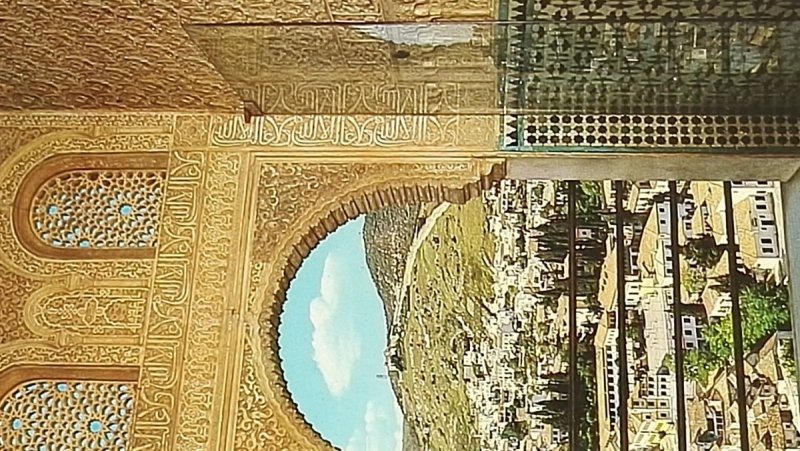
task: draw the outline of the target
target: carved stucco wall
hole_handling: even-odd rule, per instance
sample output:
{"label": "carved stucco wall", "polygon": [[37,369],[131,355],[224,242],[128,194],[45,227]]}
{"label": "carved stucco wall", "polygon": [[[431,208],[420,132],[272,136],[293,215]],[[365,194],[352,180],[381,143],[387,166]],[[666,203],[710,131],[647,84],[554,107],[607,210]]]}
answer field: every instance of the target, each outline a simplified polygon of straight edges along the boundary
{"label": "carved stucco wall", "polygon": [[200,51],[191,46],[181,27],[175,8],[167,2],[147,6],[132,0],[113,0],[106,2],[59,0],[38,3],[10,0],[0,5],[0,16],[8,19],[0,31],[0,110],[37,109],[50,110],[71,109],[122,110],[212,110],[233,111],[238,105],[238,99],[206,61]]}
{"label": "carved stucco wall", "polygon": [[[0,215],[3,225],[0,229],[0,282],[3,288],[0,298],[0,372],[0,380],[7,380],[17,368],[26,367],[28,376],[58,365],[54,373],[67,377],[63,365],[70,365],[75,368],[90,368],[108,376],[114,375],[114,368],[138,366],[141,360],[140,333],[141,316],[134,315],[120,322],[119,311],[141,311],[152,266],[152,261],[61,261],[41,258],[26,251],[16,236],[11,221],[12,213],[21,206],[14,204],[15,194],[25,176],[36,168],[41,161],[56,154],[81,152],[89,162],[95,152],[123,152],[137,149],[148,152],[158,152],[166,149],[161,138],[171,122],[165,123],[162,116],[156,115],[110,118],[67,116],[18,116],[0,115]],[[86,310],[86,294],[93,293],[100,305],[107,291],[116,300],[111,304],[101,305],[101,315],[96,315]],[[138,133],[118,133],[125,126]],[[122,326],[118,334],[107,328]]]}
{"label": "carved stucco wall", "polygon": [[149,110],[234,112],[240,105],[239,99],[193,44],[182,27],[182,23],[219,23],[224,22],[425,20],[436,17],[459,19],[494,17],[493,0],[400,0],[293,0],[271,1],[241,0],[110,0],[99,2],[84,0],[57,0],[34,2],[23,0],[6,0],[0,5],[0,110],[35,110],[84,109],[114,111]]}
{"label": "carved stucco wall", "polygon": [[[496,120],[452,117],[288,116],[258,118],[249,126],[238,116],[199,114],[41,114],[0,114],[0,270],[0,279],[7,288],[0,296],[4,321],[0,329],[0,372],[15,365],[88,365],[111,372],[120,365],[137,367],[138,375],[131,449],[324,449],[328,447],[298,413],[283,382],[277,355],[275,319],[289,281],[305,255],[330,231],[355,215],[386,204],[425,199],[459,201],[476,194],[480,185],[502,175],[502,161],[487,151],[495,140]],[[161,228],[155,254],[119,255],[111,259],[58,258],[58,252],[45,258],[28,251],[10,220],[16,208],[16,194],[30,173],[49,167],[42,163],[55,156],[82,157],[89,168],[113,153],[169,155],[160,211]]]}

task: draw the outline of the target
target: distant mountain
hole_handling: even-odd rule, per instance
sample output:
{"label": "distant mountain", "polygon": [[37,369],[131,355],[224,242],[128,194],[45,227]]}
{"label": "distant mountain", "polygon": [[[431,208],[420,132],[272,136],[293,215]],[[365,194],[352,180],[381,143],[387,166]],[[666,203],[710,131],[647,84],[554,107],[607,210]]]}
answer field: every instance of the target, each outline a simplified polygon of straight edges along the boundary
{"label": "distant mountain", "polygon": [[419,443],[415,433],[409,422],[405,420],[403,431],[403,451],[422,451],[422,448]]}
{"label": "distant mountain", "polygon": [[[420,207],[419,205],[390,207],[368,214],[365,219],[364,232],[364,240],[367,264],[379,295],[382,300],[387,321],[387,327],[391,326],[394,309],[409,252],[416,230]],[[409,422],[404,420],[403,435],[403,451],[422,451],[415,434]],[[398,393],[398,382],[395,374],[390,379],[395,392]]]}
{"label": "distant mountain", "polygon": [[383,301],[385,313],[387,318],[387,326],[391,325],[394,305],[399,291],[407,258],[414,237],[420,205],[388,207],[366,215],[364,230],[364,241],[367,260],[367,264],[379,295]]}

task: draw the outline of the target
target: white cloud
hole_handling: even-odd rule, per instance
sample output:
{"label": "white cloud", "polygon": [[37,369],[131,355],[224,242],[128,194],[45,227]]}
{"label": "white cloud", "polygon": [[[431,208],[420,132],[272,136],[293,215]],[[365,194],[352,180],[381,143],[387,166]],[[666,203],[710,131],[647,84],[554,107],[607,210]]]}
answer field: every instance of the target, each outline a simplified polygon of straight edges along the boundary
{"label": "white cloud", "polygon": [[343,451],[402,451],[402,435],[403,415],[395,402],[393,412],[389,411],[389,406],[382,406],[371,400],[367,402],[362,425],[350,439]]}
{"label": "white cloud", "polygon": [[340,396],[349,389],[352,377],[353,369],[360,357],[361,351],[361,343],[360,338],[353,325],[352,320],[342,308],[341,297],[342,293],[341,286],[347,281],[342,278],[347,276],[347,272],[337,264],[335,257],[331,254],[326,258],[323,269],[321,283],[320,296],[312,300],[309,307],[309,314],[313,327],[312,338],[313,358],[319,369],[330,392],[334,396]]}
{"label": "white cloud", "polygon": [[374,401],[368,401],[366,407],[364,417],[364,422],[367,433],[374,433],[378,426],[381,419],[382,415]]}
{"label": "white cloud", "polygon": [[394,424],[395,428],[394,432],[395,446],[395,451],[402,451],[403,447],[403,427],[405,419],[402,411],[396,401],[394,404],[395,422]]}

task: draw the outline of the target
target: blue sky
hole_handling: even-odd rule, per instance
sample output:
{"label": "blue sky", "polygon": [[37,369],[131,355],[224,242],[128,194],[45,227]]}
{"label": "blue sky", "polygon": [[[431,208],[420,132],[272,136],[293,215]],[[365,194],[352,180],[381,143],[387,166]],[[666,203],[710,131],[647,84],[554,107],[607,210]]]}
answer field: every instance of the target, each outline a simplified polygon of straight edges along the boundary
{"label": "blue sky", "polygon": [[384,355],[387,330],[382,304],[367,268],[362,235],[364,216],[346,223],[325,239],[304,262],[290,288],[279,328],[279,344],[285,378],[294,400],[305,417],[324,438],[345,451],[400,451],[402,444],[402,416],[389,381],[377,375],[386,375]]}

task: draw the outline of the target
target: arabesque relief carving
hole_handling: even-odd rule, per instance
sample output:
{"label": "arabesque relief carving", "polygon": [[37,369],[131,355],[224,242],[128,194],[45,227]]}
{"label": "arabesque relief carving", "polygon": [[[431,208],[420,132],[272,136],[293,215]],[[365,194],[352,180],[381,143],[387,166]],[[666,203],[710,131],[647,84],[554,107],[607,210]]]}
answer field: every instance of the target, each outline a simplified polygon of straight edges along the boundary
{"label": "arabesque relief carving", "polygon": [[[159,132],[168,131],[171,124],[163,122],[163,115],[108,116],[105,121],[96,115],[78,116],[46,114],[42,115],[0,115],[0,172],[2,176],[0,191],[0,215],[5,218],[0,233],[0,278],[4,279],[1,311],[4,319],[0,339],[0,369],[14,363],[71,363],[132,364],[138,362],[139,323],[143,322],[147,283],[152,262],[140,259],[132,261],[67,261],[52,255],[48,258],[33,254],[24,245],[11,220],[16,215],[21,215],[23,225],[29,225],[30,198],[21,204],[15,201],[25,184],[23,180],[38,179],[41,183],[63,170],[74,169],[76,160],[68,154],[82,153],[80,168],[92,167],[93,152],[117,152],[112,165],[126,160],[120,154],[130,150],[157,153],[166,149],[165,141],[159,141]],[[51,158],[59,165],[49,167],[41,163]],[[103,288],[91,287],[95,280],[102,280]],[[95,167],[109,167],[101,161],[94,160]],[[39,186],[34,183],[28,186],[34,193]]]}
{"label": "arabesque relief carving", "polygon": [[[495,27],[466,24],[455,28],[450,25],[420,25],[410,30],[400,29],[395,25],[337,25],[327,26],[220,26],[200,25],[187,27],[188,33],[244,101],[252,102],[262,113],[270,116],[315,114],[328,115],[426,115],[491,114],[500,110],[500,94],[496,86],[500,68],[492,54],[495,44]],[[446,28],[438,35],[461,34],[456,38],[450,37],[446,45],[437,45],[437,26]],[[401,38],[391,36],[403,33]]]}
{"label": "arabesque relief carving", "polygon": [[127,153],[123,155],[98,154],[91,157],[72,155],[61,155],[47,159],[30,172],[19,187],[15,198],[14,225],[23,246],[38,256],[62,259],[77,259],[117,258],[122,259],[153,258],[157,236],[164,172],[168,163],[168,155],[164,153]]}
{"label": "arabesque relief carving", "polygon": [[[56,165],[39,165],[56,155],[73,153],[96,154],[145,152],[157,161],[160,154],[168,147],[168,136],[160,134],[118,134],[93,137],[91,131],[56,131],[42,136],[27,143],[0,166],[0,246],[0,261],[26,274],[43,277],[90,272],[98,277],[144,277],[150,274],[151,262],[144,259],[137,262],[126,263],[122,261],[109,260],[92,262],[80,262],[52,259],[65,250],[51,248],[34,236],[28,214],[34,193],[43,182],[61,170],[60,164],[68,162],[55,160]],[[91,158],[83,157],[83,165],[103,167],[102,157],[92,163]],[[136,255],[138,248],[131,257],[140,259],[148,254]],[[31,248],[39,250],[39,255],[32,253]],[[84,249],[75,249],[79,253],[88,251]]]}
{"label": "arabesque relief carving", "polygon": [[219,394],[218,378],[223,358],[220,345],[223,340],[223,322],[226,306],[231,303],[228,276],[235,257],[230,251],[236,239],[237,222],[236,201],[239,197],[241,161],[239,153],[174,152],[165,193],[164,218],[152,290],[151,313],[145,336],[141,399],[135,425],[132,449],[167,449],[173,444],[178,449],[206,449],[215,438],[210,432],[219,424],[209,414],[209,409],[223,401]]}
{"label": "arabesque relief carving", "polygon": [[226,148],[242,147],[343,149],[396,148],[416,149],[431,148],[442,150],[452,150],[471,149],[485,151],[490,150],[495,143],[499,120],[493,116],[468,117],[464,116],[380,116],[325,115],[321,116],[274,116],[256,117],[248,125],[241,116],[232,117],[220,116],[214,117],[209,141],[213,147]]}
{"label": "arabesque relief carving", "polygon": [[102,337],[101,342],[116,342],[136,344],[143,324],[148,292],[147,285],[136,287],[126,281],[109,281],[105,287],[101,286],[72,290],[56,287],[35,293],[25,306],[26,326],[37,335],[46,336],[58,333],[71,334],[85,337],[83,341],[90,341],[94,338]]}
{"label": "arabesque relief carving", "polygon": [[0,317],[4,319],[0,323],[0,349],[5,345],[15,342],[32,339],[35,335],[29,328],[25,326],[24,315],[25,306],[33,292],[43,287],[45,283],[40,280],[31,279],[13,272],[10,268],[0,265],[0,285],[4,288],[0,296]]}
{"label": "arabesque relief carving", "polygon": [[[14,379],[14,371],[21,372],[33,382],[25,386],[29,392],[35,384],[43,384],[42,389],[58,388],[47,380],[119,380],[117,375],[124,373],[124,381],[137,382],[140,357],[141,328],[144,321],[152,262],[147,259],[90,261],[85,259],[69,260],[56,252],[48,256],[36,255],[23,244],[23,240],[37,237],[19,235],[20,225],[33,225],[29,213],[39,187],[65,172],[89,169],[104,169],[132,161],[125,157],[127,150],[140,149],[147,159],[167,147],[157,143],[159,129],[151,126],[158,122],[157,114],[150,118],[118,117],[107,120],[52,115],[36,116],[0,116],[0,138],[4,138],[0,147],[0,171],[3,175],[0,190],[0,213],[6,218],[0,238],[0,278],[3,288],[0,309],[3,320],[0,333],[0,396],[7,393],[7,384]],[[36,427],[51,428],[67,419],[54,403],[51,423],[31,423],[28,411],[16,404],[21,399],[15,395],[15,402],[3,401],[3,413],[23,415],[1,420],[3,448],[18,449],[43,444],[42,439],[54,447],[60,436],[37,432]],[[90,189],[84,186],[67,187],[46,199],[48,204]],[[139,189],[135,182],[122,189],[129,192]],[[101,152],[113,152],[105,160],[98,156]],[[80,204],[69,216],[80,216]],[[31,196],[19,196],[20,191],[27,191]],[[10,219],[14,217],[22,220],[15,224]],[[91,440],[79,446],[91,446]],[[93,172],[82,172],[90,178]],[[70,434],[67,427],[62,433]]]}

